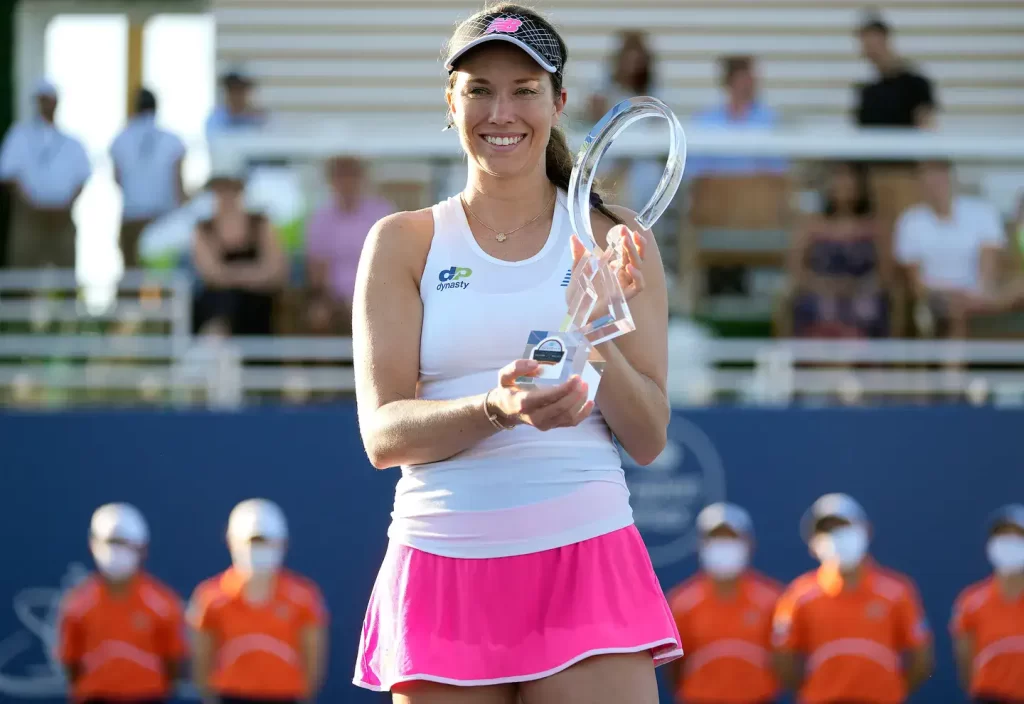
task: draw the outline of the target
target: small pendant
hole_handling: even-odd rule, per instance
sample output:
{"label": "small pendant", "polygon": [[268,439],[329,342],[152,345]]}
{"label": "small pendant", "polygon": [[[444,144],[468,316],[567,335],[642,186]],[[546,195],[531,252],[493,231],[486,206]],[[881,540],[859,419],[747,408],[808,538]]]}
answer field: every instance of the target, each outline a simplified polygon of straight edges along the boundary
{"label": "small pendant", "polygon": [[500,232],[496,234],[496,239],[499,243],[503,243],[507,238],[506,234],[502,232]]}

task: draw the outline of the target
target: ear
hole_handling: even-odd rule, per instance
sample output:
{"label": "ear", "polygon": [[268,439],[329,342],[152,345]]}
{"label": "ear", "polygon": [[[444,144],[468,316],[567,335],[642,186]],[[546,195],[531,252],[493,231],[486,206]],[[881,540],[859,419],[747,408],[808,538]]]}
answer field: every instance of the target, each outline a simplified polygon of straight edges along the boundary
{"label": "ear", "polygon": [[556,97],[554,102],[555,108],[555,124],[559,122],[567,104],[567,90],[563,87],[560,92],[560,95]]}
{"label": "ear", "polygon": [[453,119],[456,111],[455,104],[453,97],[453,91],[446,91],[445,96],[449,111],[449,114]]}

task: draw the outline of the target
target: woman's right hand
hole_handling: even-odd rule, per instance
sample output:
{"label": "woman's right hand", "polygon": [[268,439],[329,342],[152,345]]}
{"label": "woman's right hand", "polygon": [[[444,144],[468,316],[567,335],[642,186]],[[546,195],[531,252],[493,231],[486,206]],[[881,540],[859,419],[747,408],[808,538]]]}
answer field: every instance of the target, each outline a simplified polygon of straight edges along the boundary
{"label": "woman's right hand", "polygon": [[537,376],[541,367],[536,361],[520,359],[504,367],[499,373],[499,385],[488,396],[488,413],[496,412],[501,423],[506,426],[526,424],[543,431],[558,428],[576,426],[589,416],[595,404],[588,399],[588,385],[577,375],[566,382],[556,385],[541,385],[521,387],[516,384],[516,379],[525,376]]}

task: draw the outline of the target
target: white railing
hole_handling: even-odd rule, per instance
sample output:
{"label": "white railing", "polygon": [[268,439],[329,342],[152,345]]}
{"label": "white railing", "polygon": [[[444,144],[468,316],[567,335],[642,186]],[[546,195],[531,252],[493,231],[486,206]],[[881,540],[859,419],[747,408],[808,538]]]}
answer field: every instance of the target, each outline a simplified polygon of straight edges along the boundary
{"label": "white railing", "polygon": [[[167,333],[35,334],[24,331],[0,333],[0,389],[22,397],[26,391],[128,391],[174,403],[238,407],[252,394],[278,394],[299,400],[314,394],[353,393],[352,340],[344,337],[242,337],[224,340],[191,335],[191,281],[186,275],[130,272],[118,284],[118,293],[139,293],[139,300],[115,299],[105,307],[95,309],[82,300],[67,300],[67,292],[78,292],[74,275],[62,272],[0,271],[0,324],[45,329],[47,322],[126,321],[163,323]],[[997,401],[1024,406],[1024,341],[714,339],[687,321],[674,320],[669,329],[670,368],[667,386],[674,404],[703,404],[726,398],[739,402],[782,404],[801,399],[935,396]],[[64,291],[65,299],[51,296]]]}

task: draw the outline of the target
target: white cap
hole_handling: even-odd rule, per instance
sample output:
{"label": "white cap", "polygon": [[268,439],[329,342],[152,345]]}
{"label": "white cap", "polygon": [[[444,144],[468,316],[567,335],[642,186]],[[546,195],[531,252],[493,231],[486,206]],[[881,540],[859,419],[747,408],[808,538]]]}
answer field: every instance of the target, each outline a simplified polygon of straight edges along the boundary
{"label": "white cap", "polygon": [[1003,526],[1012,525],[1024,531],[1024,504],[1010,504],[1002,507],[993,513],[989,520],[989,531],[990,533]]}
{"label": "white cap", "polygon": [[140,511],[134,506],[124,503],[111,503],[102,506],[95,511],[91,519],[90,530],[91,537],[99,541],[122,540],[140,546],[148,544],[149,540],[149,532],[147,524]]}
{"label": "white cap", "polygon": [[727,526],[741,536],[753,537],[753,522],[748,512],[740,506],[729,503],[722,502],[709,505],[702,510],[695,521],[701,535],[705,536],[720,526]]}
{"label": "white cap", "polygon": [[40,78],[36,83],[33,92],[33,96],[37,97],[44,96],[57,99],[58,95],[56,86],[50,81],[44,78]]}
{"label": "white cap", "polygon": [[867,516],[862,506],[849,495],[842,493],[832,493],[820,497],[803,516],[801,522],[801,535],[805,541],[809,541],[813,536],[815,527],[822,519],[831,517],[843,519],[851,523],[867,524]]}
{"label": "white cap", "polygon": [[288,536],[287,523],[283,512],[278,505],[271,501],[257,498],[244,501],[237,505],[231,512],[228,525],[228,536],[229,540],[247,541],[255,537],[260,537],[271,540],[285,540]]}

